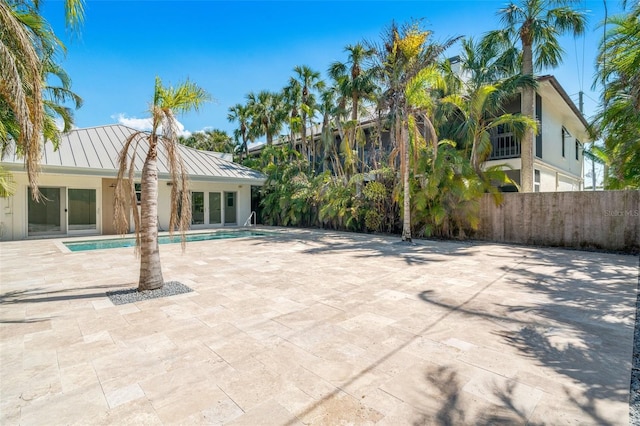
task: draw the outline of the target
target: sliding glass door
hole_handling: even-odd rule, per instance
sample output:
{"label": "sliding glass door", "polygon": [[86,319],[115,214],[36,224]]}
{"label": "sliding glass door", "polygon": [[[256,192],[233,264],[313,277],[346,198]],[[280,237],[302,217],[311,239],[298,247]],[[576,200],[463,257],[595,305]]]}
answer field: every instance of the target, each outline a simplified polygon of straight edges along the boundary
{"label": "sliding glass door", "polygon": [[77,231],[96,231],[97,227],[96,189],[68,189],[68,227],[69,233]]}
{"label": "sliding glass door", "polygon": [[51,235],[62,234],[64,231],[62,216],[63,211],[62,188],[54,188],[40,187],[41,198],[37,201],[33,199],[31,188],[28,189],[28,236]]}
{"label": "sliding glass door", "polygon": [[83,189],[56,187],[40,187],[41,197],[38,201],[33,200],[31,189],[28,190],[28,236],[39,236],[65,234],[95,233],[97,229],[97,189]]}

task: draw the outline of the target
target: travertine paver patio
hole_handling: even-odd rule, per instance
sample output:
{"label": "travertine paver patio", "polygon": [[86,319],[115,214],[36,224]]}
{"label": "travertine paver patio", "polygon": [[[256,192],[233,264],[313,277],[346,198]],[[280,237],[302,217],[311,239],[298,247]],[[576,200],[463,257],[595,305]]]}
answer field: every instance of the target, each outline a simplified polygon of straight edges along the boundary
{"label": "travertine paver patio", "polygon": [[413,245],[398,244],[397,238],[327,232],[286,230],[278,236],[190,243],[182,256],[179,245],[161,246],[165,278],[189,285],[193,293],[114,307],[104,294],[107,290],[131,287],[137,276],[137,263],[131,248],[72,253],[61,252],[58,239],[0,243],[1,281],[0,317],[1,425],[84,424],[492,424],[628,424],[629,383],[638,259],[632,256],[499,245],[420,241]]}

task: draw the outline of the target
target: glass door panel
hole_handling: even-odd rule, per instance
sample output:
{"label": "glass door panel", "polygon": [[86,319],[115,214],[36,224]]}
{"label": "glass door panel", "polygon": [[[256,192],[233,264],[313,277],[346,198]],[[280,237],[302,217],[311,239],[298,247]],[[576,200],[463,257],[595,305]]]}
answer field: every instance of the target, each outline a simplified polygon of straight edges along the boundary
{"label": "glass door panel", "polygon": [[33,200],[31,188],[28,189],[28,235],[41,235],[62,233],[63,231],[61,224],[61,188],[48,188],[40,187],[41,199],[38,201]]}
{"label": "glass door panel", "polygon": [[69,211],[68,220],[68,226],[69,232],[74,231],[78,231],[97,230],[96,190],[92,189],[68,189],[68,207]]}
{"label": "glass door panel", "polygon": [[233,224],[237,223],[236,214],[236,192],[225,192],[225,208],[224,210],[225,224]]}
{"label": "glass door panel", "polygon": [[192,224],[195,225],[204,224],[204,192],[192,192]]}
{"label": "glass door panel", "polygon": [[209,192],[209,224],[220,224],[222,219],[221,212],[221,193],[217,192]]}

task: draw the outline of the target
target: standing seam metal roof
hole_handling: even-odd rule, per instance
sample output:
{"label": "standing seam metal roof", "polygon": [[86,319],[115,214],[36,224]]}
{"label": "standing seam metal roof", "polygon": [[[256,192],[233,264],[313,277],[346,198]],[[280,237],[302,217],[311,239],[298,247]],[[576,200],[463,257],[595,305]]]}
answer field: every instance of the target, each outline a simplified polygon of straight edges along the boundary
{"label": "standing seam metal roof", "polygon": [[[58,150],[54,151],[51,143],[45,144],[42,153],[41,165],[44,171],[49,166],[54,166],[71,169],[92,169],[97,172],[104,170],[105,174],[112,175],[117,172],[119,154],[128,138],[137,133],[141,136],[131,144],[129,157],[131,161],[131,153],[137,141],[139,145],[135,157],[135,171],[141,172],[144,161],[144,154],[148,148],[148,143],[146,137],[148,133],[139,131],[120,124],[109,125],[82,129],[76,129],[62,135]],[[265,181],[265,176],[259,172],[221,158],[212,152],[202,151],[179,145],[178,148],[191,180],[218,178],[226,180],[242,180]],[[158,146],[158,171],[160,175],[169,173],[167,154],[162,141]],[[1,159],[4,164],[22,164],[23,160],[13,152],[9,152]]]}

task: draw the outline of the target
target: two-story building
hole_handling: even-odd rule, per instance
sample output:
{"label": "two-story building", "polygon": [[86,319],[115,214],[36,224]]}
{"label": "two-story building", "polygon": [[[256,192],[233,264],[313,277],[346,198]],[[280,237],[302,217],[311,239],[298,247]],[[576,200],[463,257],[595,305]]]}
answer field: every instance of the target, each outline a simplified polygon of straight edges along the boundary
{"label": "two-story building", "polygon": [[[546,75],[537,78],[538,82],[536,97],[536,118],[539,124],[539,131],[535,138],[533,163],[535,192],[578,191],[583,189],[582,173],[583,161],[583,146],[589,139],[586,120],[554,76]],[[519,185],[522,165],[520,141],[511,133],[498,130],[491,135],[492,151],[483,167],[502,166],[512,181]],[[389,131],[375,132],[378,127],[375,118],[369,117],[362,120],[360,125],[366,136],[367,143],[362,147],[357,147],[354,155],[367,166],[372,166],[375,161],[379,161],[392,150]],[[504,106],[505,112],[514,114],[521,112],[521,95],[516,95],[510,103]],[[317,147],[321,145],[320,128],[316,128],[312,135]],[[309,158],[319,171],[323,167],[321,158]],[[258,156],[263,145],[258,145],[251,148],[250,155]],[[507,185],[501,188],[505,192],[518,191],[518,186]],[[340,138],[336,131],[335,138],[336,150],[339,151]]]}
{"label": "two-story building", "polygon": [[[536,97],[536,118],[540,129],[534,140],[534,152],[533,163],[535,192],[578,191],[583,189],[582,171],[583,163],[583,145],[590,140],[587,130],[588,123],[554,76],[548,75],[539,77]],[[522,166],[520,141],[516,139],[512,133],[504,132],[497,132],[491,136],[492,152],[483,167],[505,165],[506,174],[516,183],[520,184],[520,171]],[[505,106],[506,113],[519,113],[521,109],[521,98],[518,94],[512,102]],[[516,190],[506,186],[505,190]]]}

